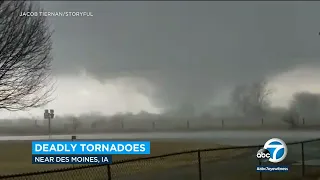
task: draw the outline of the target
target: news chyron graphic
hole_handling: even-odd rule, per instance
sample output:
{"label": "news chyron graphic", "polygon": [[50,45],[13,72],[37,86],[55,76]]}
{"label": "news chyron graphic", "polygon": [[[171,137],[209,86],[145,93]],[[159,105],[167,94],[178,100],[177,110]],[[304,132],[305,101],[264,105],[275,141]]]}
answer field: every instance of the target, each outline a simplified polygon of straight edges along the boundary
{"label": "news chyron graphic", "polygon": [[112,164],[112,155],[121,154],[142,154],[150,154],[150,141],[91,141],[79,141],[75,142],[61,141],[32,141],[32,163],[35,164]]}
{"label": "news chyron graphic", "polygon": [[[271,138],[273,139],[269,139],[264,145],[264,147],[257,152],[256,157],[262,162],[267,162],[276,163],[274,164],[281,162],[286,158],[288,150],[286,143],[282,140],[278,138]],[[257,166],[257,171],[262,172],[285,172],[289,170],[288,166]]]}

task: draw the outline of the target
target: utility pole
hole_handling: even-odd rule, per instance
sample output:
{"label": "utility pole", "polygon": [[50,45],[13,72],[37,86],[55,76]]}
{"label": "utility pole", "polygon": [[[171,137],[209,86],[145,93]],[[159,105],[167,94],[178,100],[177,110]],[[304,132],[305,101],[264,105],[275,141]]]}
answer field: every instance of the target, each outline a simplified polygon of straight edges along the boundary
{"label": "utility pole", "polygon": [[55,118],[54,117],[54,110],[52,109],[50,109],[50,113],[48,109],[45,109],[44,115],[44,119],[48,119],[48,129],[49,139],[51,139],[51,119]]}

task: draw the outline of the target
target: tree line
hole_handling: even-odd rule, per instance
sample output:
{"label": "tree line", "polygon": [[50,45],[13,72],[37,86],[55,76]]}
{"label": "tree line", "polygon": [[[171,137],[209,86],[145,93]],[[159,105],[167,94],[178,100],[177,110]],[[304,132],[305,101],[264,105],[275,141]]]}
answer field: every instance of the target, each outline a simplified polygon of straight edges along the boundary
{"label": "tree line", "polygon": [[[236,86],[232,93],[231,97],[231,101],[234,107],[241,116],[250,117],[263,117],[267,114],[280,109],[270,107],[270,96],[273,94],[274,90],[267,87],[267,81],[261,81],[246,85],[242,85]],[[287,109],[283,112],[283,116],[278,119],[293,126],[297,126],[301,118],[303,118],[315,120],[320,117],[320,94],[316,93],[312,93],[307,91],[301,92],[296,92],[292,97]]]}

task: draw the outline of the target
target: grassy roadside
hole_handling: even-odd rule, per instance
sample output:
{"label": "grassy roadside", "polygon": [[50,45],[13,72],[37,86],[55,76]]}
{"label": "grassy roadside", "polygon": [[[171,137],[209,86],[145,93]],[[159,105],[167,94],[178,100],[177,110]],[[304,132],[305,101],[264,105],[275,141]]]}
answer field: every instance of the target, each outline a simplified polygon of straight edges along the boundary
{"label": "grassy roadside", "polygon": [[[49,170],[66,167],[72,167],[72,165],[31,165],[31,141],[9,141],[7,142],[0,142],[0,175],[37,171]],[[111,166],[111,170],[112,180],[124,177],[129,177],[137,173],[142,173],[146,172],[151,173],[170,168],[176,168],[182,166],[197,164],[197,153],[190,154],[184,154],[147,160],[136,161],[120,164],[115,164]],[[226,147],[211,143],[183,141],[171,141],[155,140],[151,142],[151,155],[118,155],[113,157],[113,161],[118,161],[138,158],[143,157],[155,156],[170,153],[192,150],[196,149],[213,148]],[[48,179],[73,180],[85,180],[90,179],[94,180],[107,179],[107,170],[106,166],[102,166],[98,167],[94,167],[63,172],[52,173],[33,176],[28,178],[24,177],[19,178],[15,178],[15,180],[21,179],[44,180]],[[231,159],[248,151],[247,149],[240,149],[236,150],[221,150],[201,153],[202,162],[219,160],[224,159],[226,160]],[[294,166],[290,171],[290,173],[263,173],[263,180],[276,180],[280,179],[289,180],[296,180],[301,179],[301,166]],[[231,180],[236,179],[243,180],[241,179],[247,180],[248,178],[257,179],[257,173],[251,170],[240,173],[232,173],[225,175]],[[307,167],[308,178],[305,180],[318,180],[320,171],[319,167]]]}
{"label": "grassy roadside", "polygon": [[[0,142],[1,147],[0,150],[0,175],[22,173],[55,169],[67,167],[71,167],[73,165],[35,165],[31,164],[31,141],[8,141],[6,142]],[[131,162],[112,166],[112,171],[114,176],[120,176],[127,175],[139,172],[155,170],[172,167],[192,164],[197,162],[197,153],[192,154],[186,154],[163,158],[148,160]],[[141,157],[145,157],[161,155],[171,153],[198,149],[223,147],[223,146],[211,143],[197,142],[167,141],[155,140],[151,142],[151,155],[117,155],[113,156],[113,161],[117,161],[140,158]],[[87,169],[82,171],[78,170],[75,172],[67,172],[72,174],[73,179],[84,177],[84,174],[91,174],[91,176],[99,176],[106,173],[102,173],[99,171],[106,171],[106,167],[96,167],[98,168]],[[226,151],[221,151],[206,153],[204,153],[203,157],[206,161],[219,159],[222,158],[230,158],[230,150]],[[240,154],[245,152],[245,150],[240,151],[238,150],[234,155]]]}

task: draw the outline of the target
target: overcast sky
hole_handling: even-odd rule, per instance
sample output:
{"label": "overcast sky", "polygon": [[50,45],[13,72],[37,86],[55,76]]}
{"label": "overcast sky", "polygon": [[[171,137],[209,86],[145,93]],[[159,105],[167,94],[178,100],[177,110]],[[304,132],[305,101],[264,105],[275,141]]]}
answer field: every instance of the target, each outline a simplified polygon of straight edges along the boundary
{"label": "overcast sky", "polygon": [[[186,104],[193,104],[198,111],[205,109],[211,104],[225,104],[228,99],[228,94],[236,84],[249,83],[265,77],[270,79],[270,86],[275,87],[277,91],[272,98],[273,106],[285,106],[293,91],[308,90],[312,92],[320,92],[318,63],[320,55],[320,43],[319,2],[170,2],[108,2],[76,1],[62,2],[52,1],[40,3],[48,11],[62,12],[67,11],[85,11],[93,13],[93,17],[50,17],[49,20],[55,30],[53,38],[53,67],[54,75],[58,82],[55,101],[43,108],[54,108],[57,114],[76,114],[94,111],[100,111],[107,114],[130,111],[135,113],[144,110],[151,112],[159,112]],[[23,114],[42,115],[43,109],[37,109]],[[8,113],[12,117],[18,113]]]}

